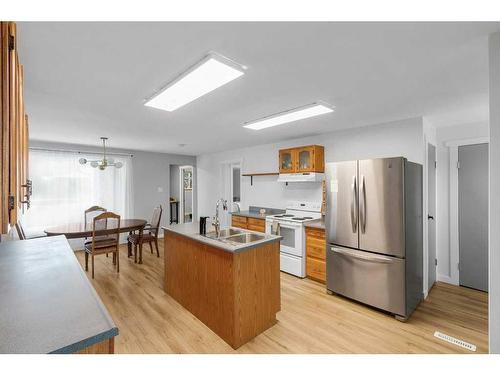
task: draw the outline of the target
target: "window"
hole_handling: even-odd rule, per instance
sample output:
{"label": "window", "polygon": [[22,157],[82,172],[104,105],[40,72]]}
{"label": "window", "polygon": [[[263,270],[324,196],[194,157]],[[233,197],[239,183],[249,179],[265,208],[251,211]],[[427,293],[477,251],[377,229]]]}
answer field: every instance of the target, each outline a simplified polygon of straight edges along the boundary
{"label": "window", "polygon": [[31,207],[27,212],[24,222],[25,227],[33,231],[41,231],[46,228],[62,224],[83,222],[85,210],[94,205],[99,205],[122,216],[122,218],[129,218],[133,216],[131,200],[132,195],[131,188],[131,161],[129,156],[110,156],[116,161],[123,162],[123,167],[119,169],[110,167],[103,171],[86,165],[79,165],[79,158],[97,159],[100,157],[94,154],[84,155],[77,153],[58,151],[30,150],[29,160],[30,170],[30,178],[33,183],[33,194],[31,198]]}

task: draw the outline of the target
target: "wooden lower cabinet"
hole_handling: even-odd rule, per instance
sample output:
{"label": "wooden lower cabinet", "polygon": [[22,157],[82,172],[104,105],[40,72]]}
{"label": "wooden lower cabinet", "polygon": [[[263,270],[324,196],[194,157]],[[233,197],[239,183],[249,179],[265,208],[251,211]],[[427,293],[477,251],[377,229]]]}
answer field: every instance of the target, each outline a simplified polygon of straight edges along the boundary
{"label": "wooden lower cabinet", "polygon": [[247,229],[247,217],[240,216],[236,216],[232,215],[232,225],[233,227],[237,227],[245,229]]}
{"label": "wooden lower cabinet", "polygon": [[280,293],[280,241],[269,242],[240,252],[230,252],[165,229],[165,239],[164,264],[165,268],[164,291],[235,349],[244,344],[277,323],[276,314],[281,310]]}
{"label": "wooden lower cabinet", "polygon": [[77,352],[76,354],[114,354],[114,337],[107,340],[102,341],[92,345]]}
{"label": "wooden lower cabinet", "polygon": [[261,232],[265,233],[265,219],[249,218],[251,217],[247,218],[247,229],[250,230]]}
{"label": "wooden lower cabinet", "polygon": [[235,227],[256,231],[260,232],[265,233],[265,219],[247,217],[243,216],[240,216],[232,215],[232,226]]}
{"label": "wooden lower cabinet", "polygon": [[306,274],[308,278],[324,283],[326,283],[326,248],[325,229],[306,227],[305,231],[306,233]]}

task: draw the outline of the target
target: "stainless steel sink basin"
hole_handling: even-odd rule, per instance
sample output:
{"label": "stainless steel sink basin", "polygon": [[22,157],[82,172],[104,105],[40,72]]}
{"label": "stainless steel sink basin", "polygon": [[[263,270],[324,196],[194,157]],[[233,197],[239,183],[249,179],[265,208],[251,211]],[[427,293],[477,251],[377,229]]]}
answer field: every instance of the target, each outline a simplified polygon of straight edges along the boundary
{"label": "stainless steel sink basin", "polygon": [[[242,234],[244,232],[241,230],[239,230],[231,228],[227,228],[225,229],[221,229],[219,239],[224,239],[230,236]],[[206,237],[214,239],[218,238],[217,237],[216,232],[214,231],[206,234]]]}
{"label": "stainless steel sink basin", "polygon": [[265,235],[261,235],[253,233],[245,233],[243,234],[235,235],[225,238],[226,242],[231,242],[239,244],[244,244],[254,242],[265,239]]}

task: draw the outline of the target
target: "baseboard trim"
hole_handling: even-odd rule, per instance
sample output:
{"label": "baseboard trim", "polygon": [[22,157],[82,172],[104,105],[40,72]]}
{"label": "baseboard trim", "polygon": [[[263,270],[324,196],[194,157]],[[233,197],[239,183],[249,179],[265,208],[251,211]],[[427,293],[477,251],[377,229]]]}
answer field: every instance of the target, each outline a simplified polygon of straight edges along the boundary
{"label": "baseboard trim", "polygon": [[439,275],[438,273],[437,277],[437,281],[447,283],[453,285],[458,285],[458,283],[455,283],[451,277],[443,275]]}

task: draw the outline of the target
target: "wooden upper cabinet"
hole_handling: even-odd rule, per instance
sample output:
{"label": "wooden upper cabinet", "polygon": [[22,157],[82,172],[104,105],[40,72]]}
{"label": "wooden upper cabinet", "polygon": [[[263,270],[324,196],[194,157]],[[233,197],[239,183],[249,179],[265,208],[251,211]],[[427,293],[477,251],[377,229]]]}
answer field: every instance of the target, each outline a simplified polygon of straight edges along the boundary
{"label": "wooden upper cabinet", "polygon": [[289,149],[284,149],[279,151],[280,173],[300,173],[313,172],[324,173],[324,147],[319,145],[310,145]]}
{"label": "wooden upper cabinet", "polygon": [[30,186],[28,168],[28,124],[24,106],[23,91],[23,68],[19,61],[17,50],[17,43],[16,24],[12,22],[0,22],[0,131],[0,171],[1,175],[0,192],[0,231],[3,235],[18,221],[18,217],[29,205]]}
{"label": "wooden upper cabinet", "polygon": [[284,149],[279,151],[279,155],[280,173],[294,173],[296,169],[296,149]]}

